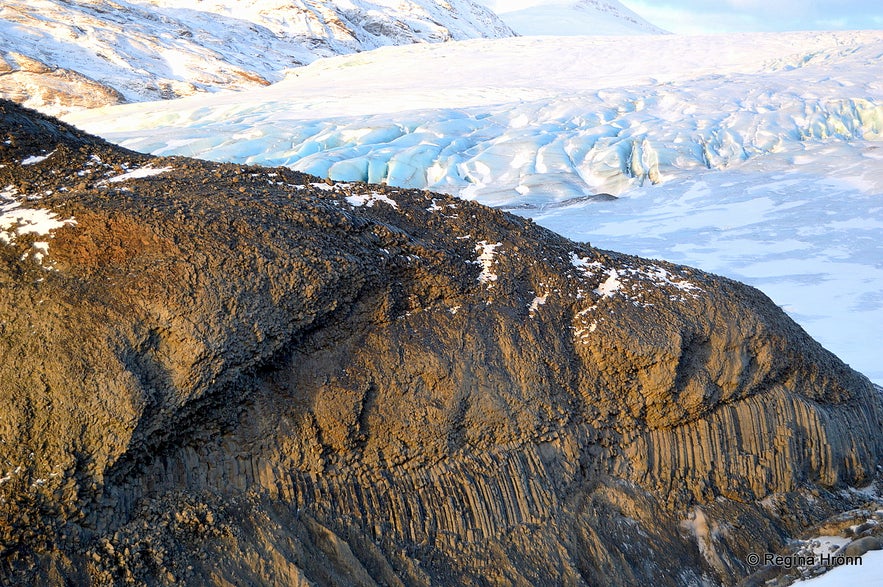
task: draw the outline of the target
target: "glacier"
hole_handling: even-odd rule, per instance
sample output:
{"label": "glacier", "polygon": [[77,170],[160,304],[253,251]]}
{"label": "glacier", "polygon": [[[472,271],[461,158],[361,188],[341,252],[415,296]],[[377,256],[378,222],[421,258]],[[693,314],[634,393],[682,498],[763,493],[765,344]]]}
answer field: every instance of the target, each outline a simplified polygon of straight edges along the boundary
{"label": "glacier", "polygon": [[758,286],[826,347],[878,383],[883,383],[883,86],[883,33],[876,31],[688,36],[656,35],[625,37],[523,37],[394,47],[320,60],[291,72],[286,79],[262,89],[112,107],[67,115],[67,121],[130,148],[162,155],[178,154],[218,160],[286,166],[341,181],[366,181],[440,191],[514,211],[563,234],[601,247],[698,266]]}

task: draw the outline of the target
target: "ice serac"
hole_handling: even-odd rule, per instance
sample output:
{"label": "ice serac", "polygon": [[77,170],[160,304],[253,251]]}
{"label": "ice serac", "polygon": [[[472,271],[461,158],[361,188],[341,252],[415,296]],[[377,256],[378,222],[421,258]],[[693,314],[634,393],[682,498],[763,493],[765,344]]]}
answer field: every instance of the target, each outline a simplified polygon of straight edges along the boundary
{"label": "ice serac", "polygon": [[[166,99],[221,89],[241,89],[258,87],[282,79],[286,70],[328,56],[358,52],[383,46],[507,36],[514,34],[495,14],[471,0],[320,0],[207,0],[203,1],[181,0],[67,2],[60,0],[9,0],[0,5],[0,96],[52,113],[131,101]],[[26,60],[43,64],[43,71],[32,71],[20,66],[13,76],[4,72],[3,62],[15,64]]]}
{"label": "ice serac", "polygon": [[[761,293],[739,283],[681,266],[614,253],[573,242],[505,212],[430,192],[354,183],[329,183],[294,171],[141,155],[109,145],[51,119],[3,101],[0,111],[0,406],[0,579],[11,584],[212,584],[427,585],[431,584],[730,585],[753,572],[747,553],[775,550],[811,524],[864,502],[868,495],[844,490],[873,483],[883,452],[881,391],[824,350]],[[27,224],[33,216],[55,221]]]}

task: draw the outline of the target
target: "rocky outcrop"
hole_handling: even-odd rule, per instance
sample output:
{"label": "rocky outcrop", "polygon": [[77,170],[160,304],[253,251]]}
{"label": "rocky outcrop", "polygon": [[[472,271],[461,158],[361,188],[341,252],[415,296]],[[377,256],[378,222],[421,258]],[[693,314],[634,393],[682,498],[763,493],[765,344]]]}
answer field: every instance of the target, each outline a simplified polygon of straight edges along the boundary
{"label": "rocky outcrop", "polygon": [[85,108],[91,108],[122,103],[124,99],[122,94],[110,87],[69,69],[51,67],[40,61],[15,52],[11,52],[5,55],[0,54],[0,95],[8,99],[26,106],[33,106],[60,112]]}
{"label": "rocky outcrop", "polygon": [[9,583],[353,585],[493,584],[662,585],[732,584],[753,572],[747,553],[781,548],[789,537],[868,498],[846,488],[872,483],[883,452],[881,392],[813,341],[761,293],[744,285],[682,266],[632,257],[572,242],[516,216],[443,195],[362,184],[331,184],[288,170],[150,157],[120,149],[5,102],[0,110],[0,406],[0,575]]}

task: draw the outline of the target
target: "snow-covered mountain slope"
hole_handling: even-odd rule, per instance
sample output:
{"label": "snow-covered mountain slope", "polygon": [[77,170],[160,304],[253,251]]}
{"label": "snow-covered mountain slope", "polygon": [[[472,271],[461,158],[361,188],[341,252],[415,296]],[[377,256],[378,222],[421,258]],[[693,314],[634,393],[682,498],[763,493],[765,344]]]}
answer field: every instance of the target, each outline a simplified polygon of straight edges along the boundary
{"label": "snow-covered mountain slope", "polygon": [[[434,189],[521,211],[565,235],[608,247],[695,265],[760,286],[818,339],[858,369],[883,383],[883,177],[883,82],[878,75],[883,57],[883,32],[732,35],[725,37],[638,36],[630,38],[520,38],[392,48],[316,62],[283,82],[251,93],[126,106],[68,117],[73,123],[138,150],[288,166],[341,180],[366,180]],[[596,201],[599,193],[617,194],[618,200]]]}
{"label": "snow-covered mountain slope", "polygon": [[478,0],[483,4],[498,14],[508,26],[520,35],[610,35],[663,34],[667,32],[650,23],[616,0]]}
{"label": "snow-covered mountain slope", "polygon": [[382,46],[474,38],[511,36],[511,30],[492,12],[471,0],[6,0],[0,4],[0,95],[53,114],[81,106],[177,97],[214,89],[242,89],[281,80],[286,69],[312,62],[317,58],[366,50]]}

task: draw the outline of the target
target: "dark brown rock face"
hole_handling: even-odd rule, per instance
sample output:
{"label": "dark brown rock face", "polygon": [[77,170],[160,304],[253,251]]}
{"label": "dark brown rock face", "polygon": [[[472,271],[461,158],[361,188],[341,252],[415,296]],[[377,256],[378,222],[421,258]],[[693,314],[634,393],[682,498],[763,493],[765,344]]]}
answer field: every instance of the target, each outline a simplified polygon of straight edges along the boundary
{"label": "dark brown rock face", "polygon": [[10,584],[522,585],[729,585],[757,570],[746,562],[747,553],[776,550],[802,529],[856,505],[857,493],[841,490],[872,482],[883,454],[881,392],[813,341],[761,293],[742,284],[680,266],[600,250],[567,240],[521,218],[438,194],[358,184],[329,185],[289,170],[153,158],[119,149],[4,101],[0,107],[0,577]]}

